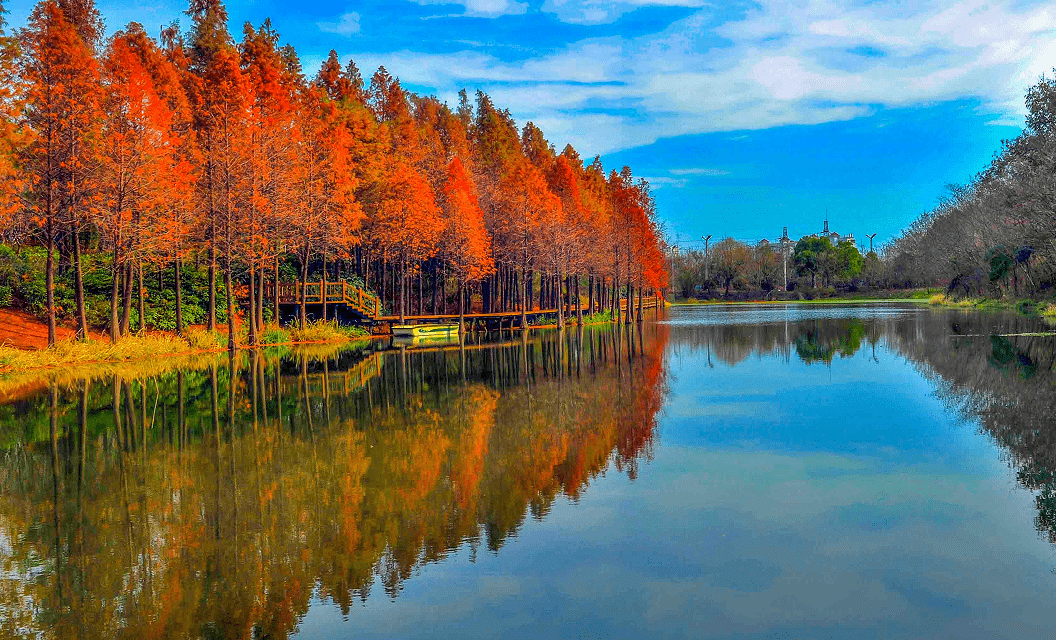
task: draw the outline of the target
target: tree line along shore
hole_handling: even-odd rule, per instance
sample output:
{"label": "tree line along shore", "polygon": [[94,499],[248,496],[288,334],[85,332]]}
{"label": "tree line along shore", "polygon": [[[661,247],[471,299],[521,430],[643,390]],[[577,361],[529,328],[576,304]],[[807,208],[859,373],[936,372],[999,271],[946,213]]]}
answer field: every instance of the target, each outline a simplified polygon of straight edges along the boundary
{"label": "tree line along shore", "polygon": [[176,23],[163,27],[156,39],[135,21],[106,38],[101,15],[90,0],[42,0],[22,27],[0,35],[0,306],[24,309],[48,323],[48,344],[56,343],[56,325],[70,325],[80,340],[97,331],[114,341],[145,328],[184,335],[193,324],[212,332],[226,323],[228,347],[259,343],[283,321],[301,331],[327,316],[325,305],[300,305],[282,318],[276,283],[346,282],[378,295],[384,312],[392,315],[519,311],[556,308],[559,326],[572,314],[620,314],[621,303],[667,287],[666,252],[649,184],[626,168],[606,171],[599,158],[585,159],[569,144],[558,152],[533,122],[520,126],[484,92],[460,92],[457,106],[409,91],[382,67],[366,81],[355,64],[333,51],[317,71],[304,71],[293,47],[283,44],[269,19],[257,28],[247,22],[238,41],[230,34],[225,6],[218,0],[191,0],[187,32]]}

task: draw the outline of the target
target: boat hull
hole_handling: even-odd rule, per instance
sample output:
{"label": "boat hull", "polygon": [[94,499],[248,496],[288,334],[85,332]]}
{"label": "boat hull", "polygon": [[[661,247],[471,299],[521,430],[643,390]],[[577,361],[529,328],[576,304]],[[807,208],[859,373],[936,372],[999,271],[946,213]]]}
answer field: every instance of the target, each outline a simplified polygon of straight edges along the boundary
{"label": "boat hull", "polygon": [[457,336],[459,331],[457,324],[445,324],[443,325],[394,325],[392,328],[393,335],[397,337],[440,337]]}

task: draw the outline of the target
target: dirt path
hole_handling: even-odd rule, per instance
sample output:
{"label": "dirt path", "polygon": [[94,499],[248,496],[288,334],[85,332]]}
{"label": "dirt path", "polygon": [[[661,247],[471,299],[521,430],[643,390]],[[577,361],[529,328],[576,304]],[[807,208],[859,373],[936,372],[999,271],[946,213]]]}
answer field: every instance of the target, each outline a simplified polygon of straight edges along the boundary
{"label": "dirt path", "polygon": [[[27,313],[16,310],[0,308],[0,345],[29,350],[47,348],[48,327],[46,323]],[[56,329],[58,341],[71,338],[76,334],[74,328],[59,325]],[[105,335],[90,331],[90,336],[94,339],[105,339]]]}

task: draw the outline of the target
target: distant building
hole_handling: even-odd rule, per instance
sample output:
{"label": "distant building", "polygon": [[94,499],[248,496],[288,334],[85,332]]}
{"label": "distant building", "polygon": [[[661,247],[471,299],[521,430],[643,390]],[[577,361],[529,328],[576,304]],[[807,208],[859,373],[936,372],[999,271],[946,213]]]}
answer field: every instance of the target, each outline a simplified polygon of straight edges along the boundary
{"label": "distant building", "polygon": [[857,247],[853,233],[842,235],[836,232],[830,231],[827,216],[825,217],[823,229],[821,233],[810,234],[814,237],[827,237],[834,246],[842,242],[849,242],[852,246]]}

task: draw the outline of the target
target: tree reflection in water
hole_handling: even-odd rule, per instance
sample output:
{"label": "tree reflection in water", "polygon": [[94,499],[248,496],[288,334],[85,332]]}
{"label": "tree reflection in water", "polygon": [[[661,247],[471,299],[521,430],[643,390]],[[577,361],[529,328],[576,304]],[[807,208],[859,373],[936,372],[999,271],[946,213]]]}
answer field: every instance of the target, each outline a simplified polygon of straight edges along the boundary
{"label": "tree reflection in water", "polygon": [[529,515],[544,519],[558,495],[577,498],[596,475],[612,467],[634,479],[640,461],[652,456],[656,418],[663,401],[668,328],[649,323],[644,327],[576,330],[443,349],[339,352],[244,353],[167,373],[52,384],[42,392],[0,407],[0,636],[89,637],[287,637],[295,630],[314,596],[334,602],[345,612],[379,585],[393,599],[416,569],[465,545],[498,551]]}
{"label": "tree reflection in water", "polygon": [[1039,320],[1020,316],[956,310],[931,310],[922,314],[881,318],[831,318],[793,322],[770,322],[748,325],[723,324],[676,327],[671,336],[672,347],[706,350],[731,367],[752,356],[773,355],[794,356],[806,363],[831,363],[835,357],[853,357],[866,347],[868,356],[875,359],[875,349],[881,341],[895,353],[913,363],[920,374],[931,380],[948,410],[982,426],[1009,453],[1019,484],[1035,493],[1037,530],[1056,545],[1056,348],[1056,339]]}

